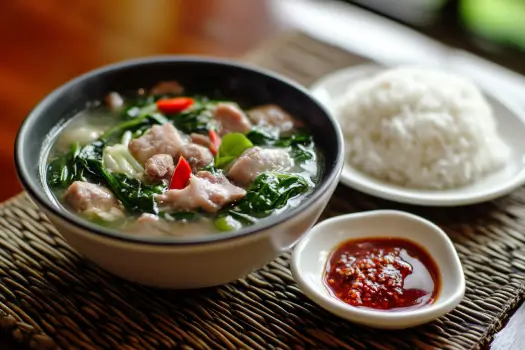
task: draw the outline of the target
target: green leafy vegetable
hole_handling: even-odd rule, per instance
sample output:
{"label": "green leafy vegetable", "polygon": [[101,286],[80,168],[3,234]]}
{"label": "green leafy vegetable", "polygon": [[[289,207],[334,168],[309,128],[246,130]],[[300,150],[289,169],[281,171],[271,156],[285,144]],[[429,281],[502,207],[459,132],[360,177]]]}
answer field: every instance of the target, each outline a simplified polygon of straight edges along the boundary
{"label": "green leafy vegetable", "polygon": [[99,138],[105,141],[112,139],[117,139],[121,137],[127,131],[131,131],[136,138],[137,131],[141,131],[141,133],[149,129],[154,125],[159,124],[161,125],[169,121],[164,116],[158,113],[145,115],[139,118],[134,119],[120,123],[109,129]]}
{"label": "green leafy vegetable", "polygon": [[299,133],[281,137],[279,137],[270,129],[254,128],[245,135],[254,145],[263,146],[271,146],[285,148],[290,148],[291,154],[296,161],[297,162],[302,163],[315,157],[314,145],[312,136],[305,133]]}
{"label": "green leafy vegetable", "polygon": [[123,173],[111,173],[105,168],[102,157],[105,143],[99,140],[83,148],[78,157],[79,161],[87,171],[103,179],[128,211],[133,212],[138,212],[157,213],[157,208],[154,196],[163,192],[165,188],[165,184],[155,185],[150,185],[143,183],[139,180]]}
{"label": "green leafy vegetable", "polygon": [[286,136],[279,137],[269,129],[267,130],[260,128],[255,127],[246,134],[246,137],[255,145],[264,146],[289,147],[299,145],[310,145],[313,141],[312,137],[305,133],[299,133]]}
{"label": "green leafy vegetable", "polygon": [[304,163],[305,161],[314,159],[315,155],[315,151],[312,146],[304,146],[300,144],[298,144],[293,147],[292,148],[291,154],[295,161],[299,163]]}
{"label": "green leafy vegetable", "polygon": [[113,173],[105,172],[104,176],[109,186],[113,191],[116,196],[122,203],[127,210],[131,212],[142,213],[157,213],[158,211],[155,199],[155,195],[164,193],[165,188],[165,184],[152,185],[146,184],[135,178],[129,176],[123,173]]}
{"label": "green leafy vegetable", "polygon": [[191,133],[196,133],[207,134],[209,129],[213,128],[214,124],[214,121],[211,109],[212,105],[211,103],[196,100],[192,108],[176,114],[168,116],[173,123],[175,127],[183,132],[190,134]]}
{"label": "green leafy vegetable", "polygon": [[81,149],[78,142],[73,144],[70,151],[63,156],[55,158],[49,165],[47,171],[47,179],[48,183],[51,188],[64,188],[69,186],[73,182],[77,180],[84,180],[83,168],[78,166],[75,160]]}
{"label": "green leafy vegetable", "polygon": [[104,147],[106,146],[105,142],[101,140],[97,140],[92,143],[85,146],[81,150],[76,158],[76,162],[79,164],[88,172],[93,176],[102,179],[104,178],[104,174],[106,171],[102,160]]}
{"label": "green leafy vegetable", "polygon": [[264,129],[257,127],[253,127],[245,136],[255,145],[261,146],[264,145],[274,145],[279,139],[278,131],[277,133],[274,129]]}
{"label": "green leafy vegetable", "polygon": [[251,224],[262,218],[267,217],[277,210],[282,209],[289,204],[290,199],[307,192],[310,188],[308,181],[301,176],[292,174],[276,173],[269,172],[260,174],[252,184],[247,192],[246,196],[233,206],[224,210],[215,222],[215,226],[220,230],[225,230],[225,228],[235,228],[236,222]]}
{"label": "green leafy vegetable", "polygon": [[93,176],[99,178],[101,182],[107,185],[128,211],[140,213],[144,212],[149,213],[158,213],[157,206],[153,196],[160,194],[165,190],[165,184],[153,185],[146,184],[135,178],[123,173],[112,173],[107,170],[103,162],[103,152],[106,144],[102,140],[98,140],[84,147],[80,152],[76,160],[83,168]]}
{"label": "green leafy vegetable", "polygon": [[276,173],[261,173],[255,180],[248,191],[245,197],[236,205],[236,210],[257,217],[265,217],[272,213],[275,209],[280,209],[287,205],[289,199],[294,197],[309,190],[309,183],[301,176],[292,174]]}
{"label": "green leafy vegetable", "polygon": [[240,133],[229,133],[224,136],[218,151],[215,161],[215,167],[221,167],[226,165],[238,157],[247,149],[253,147],[252,143],[244,134]]}
{"label": "green leafy vegetable", "polygon": [[147,114],[152,113],[156,110],[155,100],[154,96],[144,95],[137,98],[130,103],[128,103],[125,109],[121,112],[121,116],[125,119],[133,119],[141,117]]}

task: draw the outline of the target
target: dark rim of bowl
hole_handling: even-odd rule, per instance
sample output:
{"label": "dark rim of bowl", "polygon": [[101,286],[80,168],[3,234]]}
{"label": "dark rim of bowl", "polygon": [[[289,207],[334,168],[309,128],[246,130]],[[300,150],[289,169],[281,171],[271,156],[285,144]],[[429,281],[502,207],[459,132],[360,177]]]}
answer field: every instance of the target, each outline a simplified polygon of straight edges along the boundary
{"label": "dark rim of bowl", "polygon": [[[175,245],[194,245],[226,241],[247,236],[273,227],[294,217],[305,208],[309,207],[319,200],[322,196],[338,178],[342,169],[344,148],[342,132],[337,122],[330,112],[309,93],[307,89],[295,82],[276,73],[232,60],[203,56],[191,56],[183,55],[177,56],[163,55],[151,57],[134,59],[104,66],[83,74],[61,85],[49,94],[34,107],[23,122],[17,134],[15,145],[15,165],[20,182],[32,198],[61,219],[72,225],[101,236],[131,243],[168,246]],[[286,211],[279,215],[265,219],[260,223],[234,231],[221,233],[214,235],[187,238],[175,237],[158,237],[136,236],[113,229],[107,229],[89,222],[66,210],[61,209],[51,201],[45,189],[34,181],[30,180],[31,176],[23,161],[24,149],[24,140],[27,136],[27,130],[37,122],[43,110],[59,96],[70,87],[90,78],[110,71],[148,64],[162,63],[163,62],[186,62],[198,64],[203,63],[234,67],[268,76],[301,92],[322,110],[334,128],[338,152],[336,159],[335,166],[330,169],[325,169],[328,173],[320,185],[316,187],[310,195],[296,207]],[[40,173],[35,176],[40,177]]]}

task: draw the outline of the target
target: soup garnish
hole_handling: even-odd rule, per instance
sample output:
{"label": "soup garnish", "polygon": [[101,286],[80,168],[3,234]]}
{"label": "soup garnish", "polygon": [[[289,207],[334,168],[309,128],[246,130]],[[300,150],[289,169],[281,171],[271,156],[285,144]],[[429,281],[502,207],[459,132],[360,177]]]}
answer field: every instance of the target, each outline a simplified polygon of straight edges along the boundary
{"label": "soup garnish", "polygon": [[176,82],[160,82],[148,92],[142,89],[135,97],[127,98],[116,92],[109,93],[102,106],[86,109],[73,118],[60,132],[48,156],[47,183],[57,199],[68,209],[98,224],[136,234],[177,236],[202,234],[239,229],[295,206],[312,191],[320,174],[319,155],[311,135],[303,125],[279,106],[271,104],[244,109],[234,101],[215,100],[197,95],[185,95],[183,87]]}
{"label": "soup garnish", "polygon": [[440,283],[439,273],[436,264],[424,249],[407,240],[388,238],[372,238],[374,239],[350,240],[343,243],[333,251],[326,264],[324,280],[325,285],[333,296],[352,306],[394,311],[409,308],[418,308],[424,305],[434,302],[439,291]]}

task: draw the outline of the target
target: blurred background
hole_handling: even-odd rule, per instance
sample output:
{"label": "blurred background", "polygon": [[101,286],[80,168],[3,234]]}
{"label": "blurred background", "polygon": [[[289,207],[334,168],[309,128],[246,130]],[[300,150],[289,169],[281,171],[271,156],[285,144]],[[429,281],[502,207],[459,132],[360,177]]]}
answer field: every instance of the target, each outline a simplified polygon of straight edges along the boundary
{"label": "blurred background", "polygon": [[[519,0],[289,0],[108,0],[1,0],[0,5],[0,36],[4,44],[0,60],[0,102],[3,124],[0,133],[1,150],[0,155],[0,200],[6,199],[20,191],[13,164],[13,145],[19,125],[34,105],[57,86],[82,73],[102,65],[125,59],[147,55],[191,53],[231,57],[239,57],[263,42],[294,27],[287,18],[294,15],[281,13],[283,4],[292,1],[295,6],[325,5],[334,1],[348,6],[350,11],[348,21],[352,21],[351,10],[359,8],[414,29],[448,45],[464,49],[518,72],[525,74],[525,1]],[[350,41],[352,35],[359,36],[363,33],[346,33]]]}
{"label": "blurred background", "polygon": [[398,0],[394,1],[384,0],[344,0],[342,1],[356,5],[401,23],[446,44],[467,50],[525,74],[525,1],[521,0]]}

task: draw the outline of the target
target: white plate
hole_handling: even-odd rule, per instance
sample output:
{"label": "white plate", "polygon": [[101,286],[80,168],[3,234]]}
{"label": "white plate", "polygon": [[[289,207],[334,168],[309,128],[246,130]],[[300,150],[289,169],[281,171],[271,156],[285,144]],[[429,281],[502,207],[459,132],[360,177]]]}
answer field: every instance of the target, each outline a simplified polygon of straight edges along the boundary
{"label": "white plate", "polygon": [[[496,97],[494,92],[488,93],[486,89],[482,89],[497,118],[499,132],[511,150],[511,156],[507,165],[499,171],[491,174],[473,184],[456,189],[442,190],[430,190],[408,189],[388,183],[367,175],[353,168],[346,162],[343,168],[340,181],[344,184],[355,189],[371,195],[403,203],[432,206],[452,206],[465,205],[488,201],[507,194],[525,184],[525,111],[514,105],[500,96]],[[342,96],[349,85],[358,80],[377,73],[386,68],[375,64],[365,64],[344,69],[325,76],[313,85],[309,91],[338,118],[333,108],[334,102]]]}
{"label": "white plate", "polygon": [[[453,310],[461,301],[465,292],[465,278],[461,264],[450,238],[437,226],[427,220],[406,212],[387,210],[379,210],[345,215],[328,219],[313,227],[296,246],[293,252],[291,262],[291,270],[295,280],[303,292],[313,301],[333,314],[354,322],[377,328],[390,329],[400,329],[417,326],[431,321]],[[441,281],[440,290],[434,302],[419,308],[391,312],[351,306],[331,295],[325,286],[323,281],[326,262],[331,252],[340,244],[351,239],[360,239],[374,237],[386,237],[406,239],[424,247],[437,265]]]}

